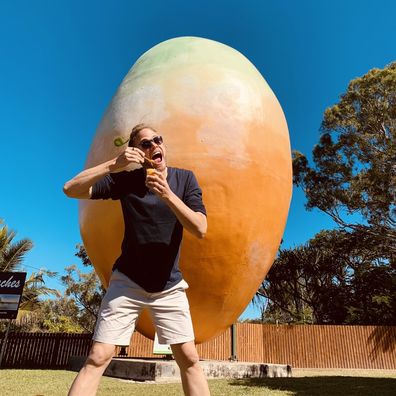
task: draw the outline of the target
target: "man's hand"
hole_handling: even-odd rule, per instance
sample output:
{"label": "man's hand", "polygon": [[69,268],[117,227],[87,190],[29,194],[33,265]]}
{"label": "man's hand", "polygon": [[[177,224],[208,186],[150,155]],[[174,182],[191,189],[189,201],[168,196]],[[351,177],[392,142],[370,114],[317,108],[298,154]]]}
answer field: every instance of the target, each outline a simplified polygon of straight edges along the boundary
{"label": "man's hand", "polygon": [[126,170],[131,164],[135,164],[142,165],[144,162],[144,152],[136,147],[127,147],[124,152],[123,152],[115,159],[115,163],[112,165],[111,170],[114,173],[120,172]]}
{"label": "man's hand", "polygon": [[161,172],[154,170],[155,171],[151,174],[147,174],[146,182],[146,186],[152,191],[160,198],[164,200],[168,200],[171,196],[173,193],[170,188],[165,175]]}
{"label": "man's hand", "polygon": [[207,221],[206,217],[203,213],[192,211],[177,195],[172,192],[166,179],[166,175],[156,170],[154,170],[147,174],[146,182],[146,186],[152,191],[168,205],[184,228],[200,239],[205,236],[207,229]]}
{"label": "man's hand", "polygon": [[87,199],[91,197],[92,193],[92,187],[96,181],[97,181],[107,174],[112,172],[116,173],[127,169],[132,164],[142,165],[144,161],[144,155],[143,151],[135,147],[129,147],[117,157],[91,168],[85,170],[81,172],[72,179],[66,182],[63,189],[66,195],[72,198]]}

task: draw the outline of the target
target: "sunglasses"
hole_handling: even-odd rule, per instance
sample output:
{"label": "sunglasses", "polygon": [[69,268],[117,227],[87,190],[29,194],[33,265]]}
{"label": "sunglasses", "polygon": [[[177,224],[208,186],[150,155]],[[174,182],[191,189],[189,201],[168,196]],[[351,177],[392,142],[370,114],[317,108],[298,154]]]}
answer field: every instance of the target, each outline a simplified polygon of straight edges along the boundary
{"label": "sunglasses", "polygon": [[144,149],[148,149],[151,148],[154,143],[157,145],[161,145],[163,143],[163,139],[162,136],[156,136],[152,138],[154,139],[149,140],[147,139],[141,141],[138,145],[139,146]]}

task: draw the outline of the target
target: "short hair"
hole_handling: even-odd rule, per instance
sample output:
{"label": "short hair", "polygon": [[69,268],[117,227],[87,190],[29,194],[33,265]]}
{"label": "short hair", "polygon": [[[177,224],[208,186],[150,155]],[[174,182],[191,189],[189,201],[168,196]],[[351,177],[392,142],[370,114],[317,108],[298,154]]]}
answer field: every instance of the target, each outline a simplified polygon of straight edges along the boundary
{"label": "short hair", "polygon": [[150,125],[145,123],[141,123],[134,126],[130,134],[129,142],[128,145],[129,147],[133,147],[135,144],[135,142],[134,142],[139,133],[144,129],[149,129],[157,133],[157,130]]}

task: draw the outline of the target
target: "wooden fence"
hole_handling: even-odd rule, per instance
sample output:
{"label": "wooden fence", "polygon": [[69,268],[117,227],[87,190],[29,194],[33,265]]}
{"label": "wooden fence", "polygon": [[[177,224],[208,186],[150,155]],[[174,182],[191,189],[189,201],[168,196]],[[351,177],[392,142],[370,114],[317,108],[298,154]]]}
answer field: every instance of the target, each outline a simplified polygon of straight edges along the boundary
{"label": "wooden fence", "polygon": [[[92,334],[86,334],[48,333],[17,333],[10,332],[8,336],[7,342],[1,365],[2,368],[65,368],[68,366],[69,356],[80,355],[86,356],[90,350]],[[0,337],[3,343],[4,337],[4,333]]]}
{"label": "wooden fence", "polygon": [[279,363],[285,363],[297,368],[355,368],[378,369],[396,369],[396,326],[349,326],[311,325],[282,326],[271,325],[241,324],[237,326],[238,335],[238,359],[242,361],[250,360],[256,362]]}
{"label": "wooden fence", "polygon": [[[236,327],[237,337],[237,357],[239,361],[289,364],[295,368],[355,368],[378,369],[396,369],[396,326],[334,326],[304,325],[293,326],[283,325],[269,325],[238,323]],[[66,368],[69,356],[76,355],[87,355],[91,344],[91,334],[14,333],[10,332],[1,367],[36,368]],[[227,330],[216,338],[196,347],[202,359],[227,360],[231,357],[231,331]],[[127,351],[128,357],[153,357],[153,342],[135,331]],[[117,348],[116,354],[120,354],[120,348]],[[0,341],[5,336],[0,334]]]}

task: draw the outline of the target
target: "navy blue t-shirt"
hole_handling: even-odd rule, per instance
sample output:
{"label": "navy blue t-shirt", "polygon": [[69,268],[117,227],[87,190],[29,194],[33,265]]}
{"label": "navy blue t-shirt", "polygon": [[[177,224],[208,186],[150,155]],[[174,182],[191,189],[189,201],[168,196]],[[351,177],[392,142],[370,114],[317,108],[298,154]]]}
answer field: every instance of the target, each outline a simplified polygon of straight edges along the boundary
{"label": "navy blue t-shirt", "polygon": [[[132,171],[126,171],[107,175],[93,185],[91,199],[107,199],[120,200],[124,219],[125,229],[121,255],[116,261],[113,268],[119,270],[147,291],[153,293],[168,289],[178,283],[183,278],[179,269],[179,258],[183,227],[169,207],[158,197],[145,186],[146,171],[142,168]],[[172,191],[192,210],[207,215],[202,199],[202,192],[194,175],[191,171],[177,168],[168,167],[167,181]]]}

